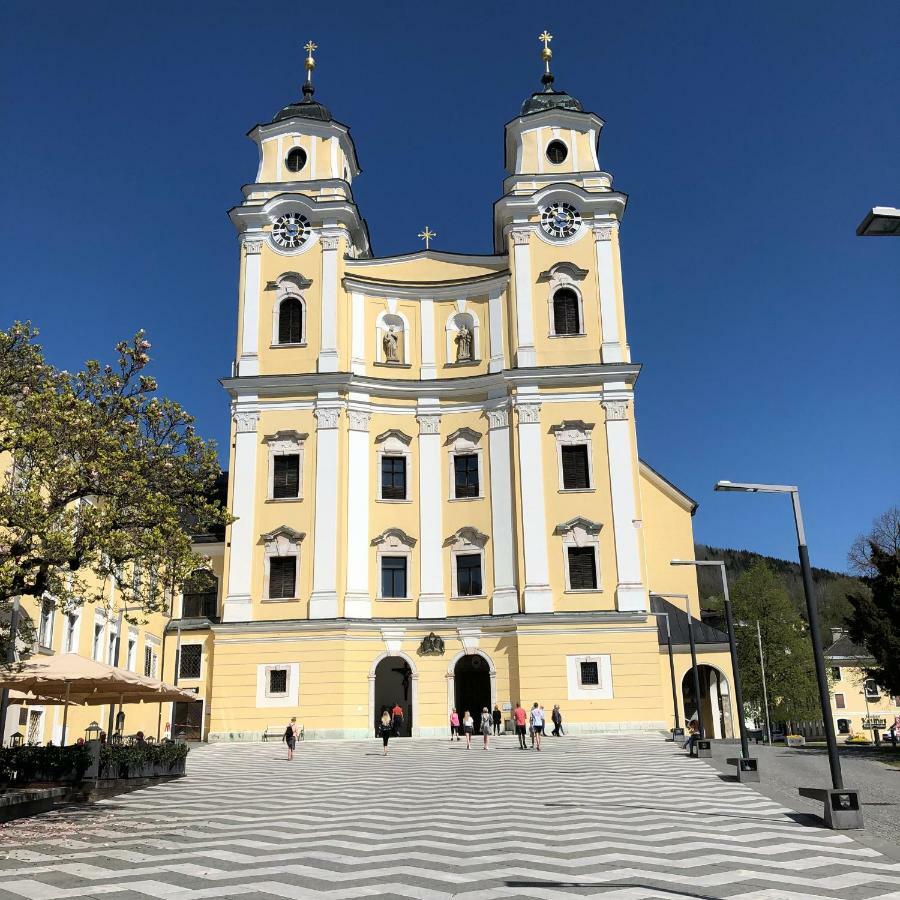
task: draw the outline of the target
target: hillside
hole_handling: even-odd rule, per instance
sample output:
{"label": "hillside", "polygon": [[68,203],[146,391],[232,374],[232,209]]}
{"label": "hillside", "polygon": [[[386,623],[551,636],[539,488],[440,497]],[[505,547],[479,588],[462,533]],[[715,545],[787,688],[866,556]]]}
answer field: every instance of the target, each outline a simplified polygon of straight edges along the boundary
{"label": "hillside", "polygon": [[[762,559],[777,573],[802,616],[806,619],[806,609],[799,563],[762,555],[751,551],[712,547],[697,543],[695,550],[697,559],[721,559],[725,561],[730,586],[756,561]],[[867,589],[860,579],[841,573],[813,567],[813,576],[824,645],[831,643],[830,627],[842,625],[851,608],[846,598],[848,593]],[[698,567],[698,580],[703,618],[711,624],[721,627],[717,614],[709,611],[711,598],[722,596],[720,572],[712,567]]]}

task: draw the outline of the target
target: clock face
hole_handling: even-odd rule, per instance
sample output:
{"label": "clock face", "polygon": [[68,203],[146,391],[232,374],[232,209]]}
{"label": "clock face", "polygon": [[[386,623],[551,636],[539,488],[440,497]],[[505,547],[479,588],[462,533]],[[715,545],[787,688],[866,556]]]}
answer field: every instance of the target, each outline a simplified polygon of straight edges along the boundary
{"label": "clock face", "polygon": [[581,224],[581,216],[577,209],[569,203],[557,202],[546,207],[541,213],[541,226],[545,233],[554,238],[564,238],[573,235]]}
{"label": "clock face", "polygon": [[298,213],[291,213],[282,216],[275,220],[272,233],[275,241],[281,247],[293,249],[300,247],[307,239],[309,235],[309,222],[304,216]]}

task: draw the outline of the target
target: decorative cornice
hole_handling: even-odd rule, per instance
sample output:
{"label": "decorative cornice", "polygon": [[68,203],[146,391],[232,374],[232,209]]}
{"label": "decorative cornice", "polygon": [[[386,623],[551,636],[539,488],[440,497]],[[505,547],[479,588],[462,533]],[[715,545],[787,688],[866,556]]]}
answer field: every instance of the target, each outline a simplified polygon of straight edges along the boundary
{"label": "decorative cornice", "polygon": [[319,430],[334,429],[338,427],[340,407],[317,407],[314,412]]}
{"label": "decorative cornice", "polygon": [[541,406],[540,402],[531,401],[526,403],[518,403],[516,407],[520,424],[539,424],[540,420],[540,410]]}
{"label": "decorative cornice", "polygon": [[424,414],[415,416],[420,426],[420,435],[435,435],[439,434],[440,426],[440,415],[434,414]]}
{"label": "decorative cornice", "polygon": [[268,281],[265,288],[266,291],[276,291],[284,288],[286,283],[294,285],[301,290],[308,289],[313,283],[311,279],[304,277],[301,273],[295,272],[285,272],[273,281]]}
{"label": "decorative cornice", "polygon": [[410,445],[413,438],[399,429],[395,428],[391,428],[381,433],[375,437],[374,442],[376,444],[383,443],[388,439],[393,437],[405,445]]}
{"label": "decorative cornice", "polygon": [[431,300],[464,299],[471,297],[488,296],[493,292],[503,292],[509,281],[509,270],[459,279],[445,279],[438,281],[430,281],[394,280],[368,277],[364,274],[346,273],[341,281],[346,292],[362,293],[368,296],[419,301],[423,299]]}
{"label": "decorative cornice", "polygon": [[485,411],[489,424],[489,430],[508,427],[509,423],[509,412],[507,408],[498,408]]}
{"label": "decorative cornice", "polygon": [[623,421],[627,419],[628,407],[628,400],[606,400],[600,402],[606,413],[606,421]]}
{"label": "decorative cornice", "polygon": [[260,413],[256,411],[250,412],[238,412],[234,414],[235,430],[235,434],[252,433],[256,432],[257,427],[260,416]]}
{"label": "decorative cornice", "polygon": [[367,432],[372,414],[368,411],[349,409],[348,414],[349,426],[350,430]]}
{"label": "decorative cornice", "polygon": [[372,539],[371,545],[376,547],[388,543],[393,543],[398,542],[408,547],[413,548],[418,541],[407,534],[401,529],[397,527],[391,527]]}
{"label": "decorative cornice", "polygon": [[483,434],[466,426],[457,429],[446,438],[445,445],[452,445],[461,438],[468,441],[473,444],[477,444],[480,440]]}

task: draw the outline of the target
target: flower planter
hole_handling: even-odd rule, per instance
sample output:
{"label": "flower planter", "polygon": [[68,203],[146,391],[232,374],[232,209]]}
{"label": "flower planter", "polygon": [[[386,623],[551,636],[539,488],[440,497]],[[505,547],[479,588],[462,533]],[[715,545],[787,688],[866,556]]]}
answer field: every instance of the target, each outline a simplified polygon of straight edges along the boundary
{"label": "flower planter", "polygon": [[787,735],[785,739],[786,746],[796,748],[805,746],[806,740],[802,735]]}

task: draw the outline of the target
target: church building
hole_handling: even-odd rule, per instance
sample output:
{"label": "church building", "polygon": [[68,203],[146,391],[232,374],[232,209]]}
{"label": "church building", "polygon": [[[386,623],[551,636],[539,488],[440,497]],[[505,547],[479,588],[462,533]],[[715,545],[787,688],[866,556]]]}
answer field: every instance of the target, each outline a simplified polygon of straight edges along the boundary
{"label": "church building", "polygon": [[[205,544],[221,587],[208,604],[189,593],[167,632],[192,669],[179,683],[197,690],[196,725],[208,740],[257,740],[296,715],[308,738],[369,737],[384,707],[400,703],[407,734],[445,737],[450,712],[522,705],[561,706],[568,732],[671,728],[675,693],[682,721],[697,705],[682,689],[691,658],[683,641],[676,641],[674,692],[664,624],[685,635],[687,603],[698,614],[695,570],[669,565],[673,558],[693,558],[692,500],[639,457],[634,389],[641,369],[628,348],[619,235],[627,201],[597,157],[603,120],[554,86],[548,34],[544,33],[542,87],[505,126],[505,179],[493,212],[493,253],[481,255],[430,249],[432,231],[424,229],[425,250],[377,258],[352,190],[361,168],[349,129],[314,97],[314,44],[307,44],[307,77],[300,98],[248,133],[259,149],[259,168],[231,215],[240,247],[237,347],[231,376],[221,381],[232,402],[228,505],[235,519],[222,541]],[[720,737],[736,722],[725,636],[696,622],[703,673],[701,706]]]}

